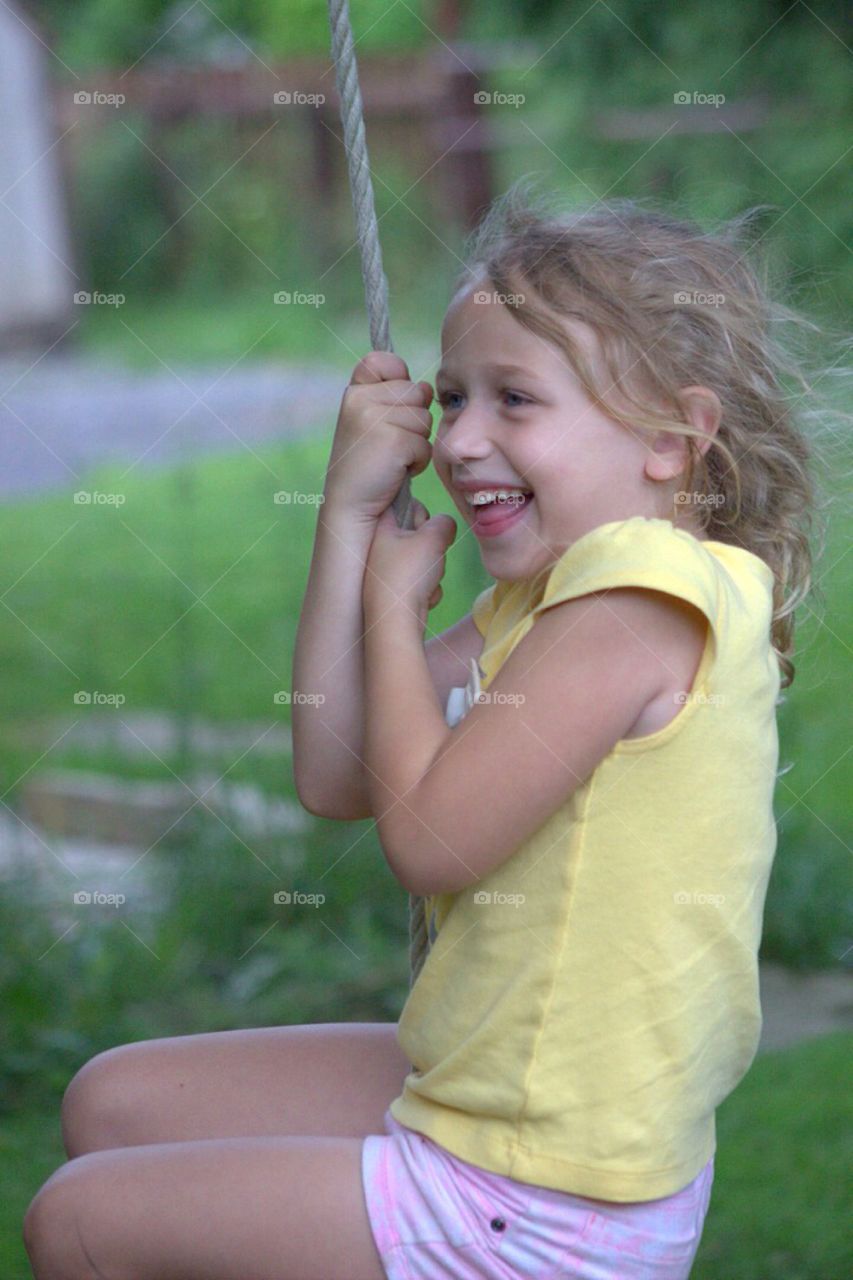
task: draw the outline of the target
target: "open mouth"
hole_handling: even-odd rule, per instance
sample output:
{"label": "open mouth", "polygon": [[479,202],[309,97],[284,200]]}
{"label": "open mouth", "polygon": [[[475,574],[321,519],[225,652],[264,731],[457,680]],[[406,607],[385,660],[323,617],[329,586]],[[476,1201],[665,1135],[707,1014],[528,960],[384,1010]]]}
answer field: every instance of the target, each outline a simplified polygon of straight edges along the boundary
{"label": "open mouth", "polygon": [[489,494],[484,493],[472,495],[467,501],[472,510],[472,528],[474,532],[491,535],[503,532],[522,517],[534,500],[532,491],[500,491]]}

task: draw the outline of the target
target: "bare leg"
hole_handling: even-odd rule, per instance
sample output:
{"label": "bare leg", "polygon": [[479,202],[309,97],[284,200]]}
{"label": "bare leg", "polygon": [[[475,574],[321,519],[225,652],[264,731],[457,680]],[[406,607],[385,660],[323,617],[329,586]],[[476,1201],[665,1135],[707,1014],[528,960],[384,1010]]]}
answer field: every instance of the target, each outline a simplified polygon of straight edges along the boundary
{"label": "bare leg", "polygon": [[150,1040],[116,1047],[89,1060],[69,1084],[62,1106],[63,1137],[69,1157],[119,1147],[230,1137],[321,1135],[353,1138],[384,1132],[383,1116],[390,1102],[399,1095],[410,1066],[397,1042],[395,1023],[326,1023],[219,1032]]}
{"label": "bare leg", "polygon": [[62,1166],[41,1189],[27,1212],[23,1232],[35,1280],[245,1280],[382,1280],[385,1274],[373,1240],[363,1196],[360,1168],[362,1140],[354,1138],[310,1137],[220,1139],[139,1146],[84,1155]]}

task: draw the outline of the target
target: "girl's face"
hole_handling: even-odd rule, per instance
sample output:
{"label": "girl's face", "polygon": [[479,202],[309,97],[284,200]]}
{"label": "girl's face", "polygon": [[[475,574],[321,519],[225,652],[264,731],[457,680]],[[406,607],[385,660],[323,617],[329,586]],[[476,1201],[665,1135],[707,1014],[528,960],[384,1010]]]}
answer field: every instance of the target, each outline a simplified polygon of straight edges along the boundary
{"label": "girl's face", "polygon": [[[530,579],[552,563],[576,540],[600,524],[637,515],[658,516],[672,509],[669,494],[661,495],[661,484],[643,475],[650,450],[640,433],[616,422],[591,402],[562,352],[521,325],[496,297],[488,282],[467,284],[452,300],[442,325],[442,362],[436,377],[436,398],[443,411],[433,443],[433,461],[438,474],[479,543],[484,567],[494,579]],[[465,494],[475,488],[494,488],[519,486],[533,495],[522,504],[517,495],[486,508],[468,505]],[[596,347],[593,331],[580,322],[563,321],[590,355]]]}

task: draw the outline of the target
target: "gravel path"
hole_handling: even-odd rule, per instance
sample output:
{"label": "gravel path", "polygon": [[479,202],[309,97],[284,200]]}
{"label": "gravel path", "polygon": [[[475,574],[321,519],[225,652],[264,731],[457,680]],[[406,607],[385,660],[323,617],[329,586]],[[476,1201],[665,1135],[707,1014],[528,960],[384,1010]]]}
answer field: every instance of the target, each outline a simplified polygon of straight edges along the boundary
{"label": "gravel path", "polygon": [[113,459],[130,467],[167,464],[185,455],[239,450],[321,431],[331,436],[349,373],[327,366],[288,366],[279,361],[236,365],[229,373],[220,364],[167,370],[130,371],[76,355],[48,355],[34,365],[34,357],[0,358],[0,499],[42,490],[81,487],[91,466]]}

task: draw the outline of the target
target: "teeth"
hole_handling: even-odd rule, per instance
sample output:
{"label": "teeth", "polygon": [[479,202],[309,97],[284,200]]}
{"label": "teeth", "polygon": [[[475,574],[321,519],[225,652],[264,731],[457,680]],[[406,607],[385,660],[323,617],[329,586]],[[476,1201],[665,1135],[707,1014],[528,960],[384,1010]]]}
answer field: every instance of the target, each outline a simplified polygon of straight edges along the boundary
{"label": "teeth", "polygon": [[473,491],[465,494],[465,500],[470,505],[483,505],[495,501],[505,501],[512,496],[531,493],[520,488],[509,488],[509,489]]}

